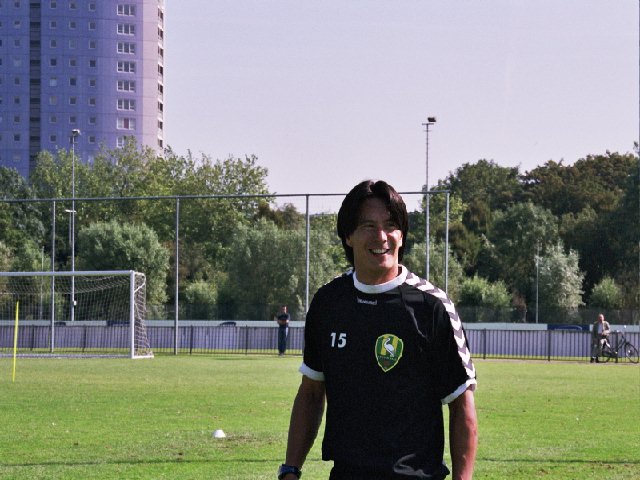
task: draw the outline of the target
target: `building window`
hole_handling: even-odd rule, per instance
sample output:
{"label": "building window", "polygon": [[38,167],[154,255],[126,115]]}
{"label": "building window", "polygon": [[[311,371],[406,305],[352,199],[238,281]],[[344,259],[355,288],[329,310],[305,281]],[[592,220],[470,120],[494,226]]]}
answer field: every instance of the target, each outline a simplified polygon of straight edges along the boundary
{"label": "building window", "polygon": [[92,106],[96,106],[96,98],[94,97],[90,97],[88,100],[88,105],[94,107]]}
{"label": "building window", "polygon": [[71,124],[73,125],[77,123],[77,117],[75,116],[70,116],[69,119],[69,124]]}
{"label": "building window", "polygon": [[77,103],[77,97],[70,97],[69,100],[69,105],[76,105]]}
{"label": "building window", "polygon": [[13,123],[16,124],[20,124],[21,122],[21,117],[18,115],[14,115],[13,119]]}
{"label": "building window", "polygon": [[69,66],[72,67],[76,67],[77,65],[77,59],[73,58],[71,59],[69,59]]}
{"label": "building window", "polygon": [[96,68],[97,65],[97,61],[94,59],[90,59],[89,62],[89,67],[92,68]]}
{"label": "building window", "polygon": [[136,69],[136,65],[135,62],[129,61],[118,61],[117,66],[117,70],[118,72],[129,73],[135,73]]}
{"label": "building window", "polygon": [[94,21],[90,21],[88,25],[88,29],[91,30],[96,30],[96,22]]}
{"label": "building window", "polygon": [[95,144],[96,142],[96,137],[92,135],[88,137],[88,142],[91,144]]}
{"label": "building window", "polygon": [[96,79],[94,78],[90,78],[88,81],[88,86],[92,88],[96,87]]}
{"label": "building window", "polygon": [[135,119],[131,118],[118,118],[117,121],[117,129],[124,130],[135,130]]}
{"label": "building window", "polygon": [[19,142],[21,138],[20,134],[14,134],[13,136],[14,142]]}
{"label": "building window", "polygon": [[117,47],[117,49],[118,53],[125,54],[135,54],[136,47],[136,43],[124,42],[118,42]]}
{"label": "building window", "polygon": [[90,40],[88,46],[89,49],[96,49],[96,46],[97,44],[95,40]]}
{"label": "building window", "polygon": [[120,110],[125,110],[134,111],[135,109],[135,99],[118,99],[117,102],[117,109]]}
{"label": "building window", "polygon": [[90,2],[92,3],[89,3],[88,8],[89,11],[96,11],[96,4],[94,2]]}
{"label": "building window", "polygon": [[49,86],[54,87],[58,86],[57,85],[57,77],[51,77],[49,80]]}
{"label": "building window", "polygon": [[21,46],[21,41],[18,37],[18,39],[14,39],[14,47],[16,47],[16,48]]}
{"label": "building window", "polygon": [[57,116],[55,115],[51,115],[49,118],[49,122],[53,124],[56,124],[57,122]]}
{"label": "building window", "polygon": [[69,85],[72,86],[77,86],[77,78],[75,77],[70,77],[69,80]]}
{"label": "building window", "polygon": [[50,58],[49,63],[50,66],[53,67],[57,66],[57,58]]}
{"label": "building window", "polygon": [[57,40],[55,39],[51,39],[50,42],[50,48],[57,48]]}
{"label": "building window", "polygon": [[50,105],[54,106],[58,104],[58,97],[53,95],[49,97],[49,105]]}
{"label": "building window", "polygon": [[118,80],[117,85],[117,90],[120,91],[135,92],[136,90],[136,85],[135,81],[131,80]]}
{"label": "building window", "polygon": [[70,39],[68,43],[70,49],[76,49],[77,45],[77,43],[75,39]]}
{"label": "building window", "polygon": [[118,24],[117,27],[117,33],[123,35],[135,35],[135,25],[133,24]]}
{"label": "building window", "polygon": [[53,143],[57,142],[57,136],[55,135],[50,135],[49,139],[51,143]]}
{"label": "building window", "polygon": [[135,16],[136,12],[135,9],[135,5],[131,4],[118,4],[117,7],[117,14],[123,16]]}
{"label": "building window", "polygon": [[57,8],[57,1],[53,0],[51,0],[50,4],[50,8],[54,9]]}
{"label": "building window", "polygon": [[88,122],[89,125],[96,125],[97,121],[96,123],[96,117],[89,117]]}
{"label": "building window", "polygon": [[71,20],[73,21],[69,21],[69,29],[73,29],[72,30],[76,29],[76,21],[75,21]]}

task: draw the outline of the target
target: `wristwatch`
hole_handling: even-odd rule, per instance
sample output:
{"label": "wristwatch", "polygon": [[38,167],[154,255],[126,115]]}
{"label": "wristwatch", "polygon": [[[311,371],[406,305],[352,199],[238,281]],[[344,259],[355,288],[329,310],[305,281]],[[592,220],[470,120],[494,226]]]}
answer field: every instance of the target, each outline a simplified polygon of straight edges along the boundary
{"label": "wristwatch", "polygon": [[279,467],[278,472],[278,479],[281,480],[288,474],[290,473],[296,475],[298,479],[302,477],[302,472],[298,467],[284,464],[283,464]]}

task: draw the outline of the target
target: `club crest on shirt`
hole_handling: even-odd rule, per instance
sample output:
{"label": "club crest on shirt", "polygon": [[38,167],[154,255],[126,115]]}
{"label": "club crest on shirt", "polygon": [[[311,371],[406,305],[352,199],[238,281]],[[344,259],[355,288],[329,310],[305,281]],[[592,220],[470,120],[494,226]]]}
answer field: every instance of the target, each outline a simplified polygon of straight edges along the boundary
{"label": "club crest on shirt", "polygon": [[384,334],[379,336],[376,342],[375,349],[376,360],[381,369],[386,372],[395,367],[402,356],[404,343],[402,339],[392,334]]}

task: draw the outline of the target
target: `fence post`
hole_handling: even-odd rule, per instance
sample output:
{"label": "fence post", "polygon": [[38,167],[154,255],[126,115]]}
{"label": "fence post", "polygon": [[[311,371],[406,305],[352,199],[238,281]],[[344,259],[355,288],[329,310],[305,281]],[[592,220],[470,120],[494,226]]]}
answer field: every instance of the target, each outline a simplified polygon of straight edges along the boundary
{"label": "fence post", "polygon": [[551,349],[552,351],[551,344],[552,344],[551,339],[552,330],[547,329],[547,359],[550,363],[551,359]]}

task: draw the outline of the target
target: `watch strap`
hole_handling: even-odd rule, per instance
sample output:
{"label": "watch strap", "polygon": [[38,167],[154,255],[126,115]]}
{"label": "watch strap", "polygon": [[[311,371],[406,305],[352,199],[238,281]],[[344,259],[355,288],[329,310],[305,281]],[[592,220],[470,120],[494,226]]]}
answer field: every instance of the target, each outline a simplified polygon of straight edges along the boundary
{"label": "watch strap", "polygon": [[298,467],[290,465],[283,464],[279,467],[278,472],[278,479],[281,480],[288,474],[293,474],[297,476],[297,478],[301,478],[302,474],[302,472]]}

